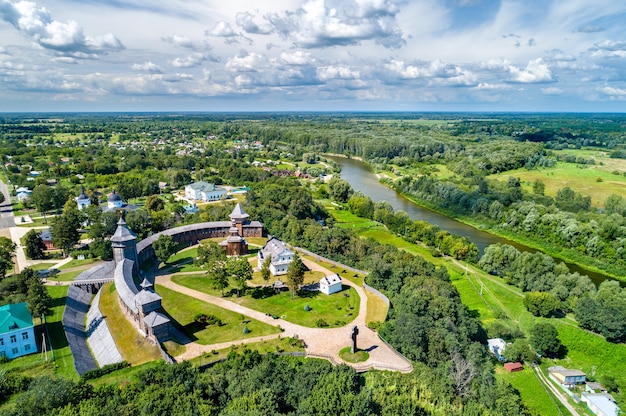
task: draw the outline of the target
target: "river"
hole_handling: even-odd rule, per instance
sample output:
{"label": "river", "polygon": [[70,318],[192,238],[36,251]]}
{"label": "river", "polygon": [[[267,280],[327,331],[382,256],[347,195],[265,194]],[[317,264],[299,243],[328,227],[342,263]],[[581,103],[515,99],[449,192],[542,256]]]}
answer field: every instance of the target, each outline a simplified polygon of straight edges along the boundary
{"label": "river", "polygon": [[[324,156],[339,164],[341,168],[340,176],[349,183],[355,191],[359,191],[368,196],[375,202],[386,201],[396,210],[403,210],[413,219],[426,221],[454,234],[466,237],[478,247],[481,256],[487,246],[496,243],[508,244],[522,251],[537,252],[537,249],[482,231],[471,226],[444,215],[420,206],[416,204],[394,190],[380,182],[368,164],[358,160],[332,156]],[[577,272],[583,275],[588,275],[596,285],[605,280],[617,280],[609,276],[585,269],[575,264],[564,262],[572,272]],[[619,283],[623,286],[626,285],[625,281]],[[554,258],[558,263],[563,260]]]}

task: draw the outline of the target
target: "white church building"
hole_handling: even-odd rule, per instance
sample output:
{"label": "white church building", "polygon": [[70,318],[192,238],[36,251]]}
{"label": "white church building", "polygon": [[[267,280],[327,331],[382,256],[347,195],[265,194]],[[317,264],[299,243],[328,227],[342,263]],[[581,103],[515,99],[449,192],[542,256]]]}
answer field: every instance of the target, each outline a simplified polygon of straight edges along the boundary
{"label": "white church building", "polygon": [[283,275],[287,273],[288,268],[294,257],[295,253],[287,248],[284,242],[273,237],[271,237],[266,243],[264,247],[258,252],[258,267],[260,268],[268,257],[271,259],[270,267],[270,271],[273,276]]}

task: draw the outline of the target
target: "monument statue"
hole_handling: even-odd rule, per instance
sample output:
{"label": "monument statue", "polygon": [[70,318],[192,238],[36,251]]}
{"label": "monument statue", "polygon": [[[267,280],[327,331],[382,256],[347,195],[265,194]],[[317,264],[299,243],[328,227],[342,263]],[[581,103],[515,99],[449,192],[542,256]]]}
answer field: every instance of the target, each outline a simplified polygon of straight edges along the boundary
{"label": "monument statue", "polygon": [[357,336],[359,332],[357,325],[352,328],[351,336],[352,342],[351,353],[354,354],[357,350]]}

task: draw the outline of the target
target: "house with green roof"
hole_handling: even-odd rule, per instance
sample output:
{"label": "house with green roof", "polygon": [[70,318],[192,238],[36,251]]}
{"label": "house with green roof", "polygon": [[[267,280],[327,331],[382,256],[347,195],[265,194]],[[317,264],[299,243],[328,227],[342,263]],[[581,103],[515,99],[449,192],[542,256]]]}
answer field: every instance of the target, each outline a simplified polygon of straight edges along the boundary
{"label": "house with green roof", "polygon": [[189,185],[185,186],[185,197],[190,201],[198,200],[205,201],[217,201],[223,198],[227,194],[227,190],[223,188],[219,187],[214,184],[202,181],[198,181],[200,182],[195,182]]}
{"label": "house with green roof", "polygon": [[0,358],[5,357],[10,359],[37,352],[36,340],[35,340],[33,320],[25,302],[0,306]]}

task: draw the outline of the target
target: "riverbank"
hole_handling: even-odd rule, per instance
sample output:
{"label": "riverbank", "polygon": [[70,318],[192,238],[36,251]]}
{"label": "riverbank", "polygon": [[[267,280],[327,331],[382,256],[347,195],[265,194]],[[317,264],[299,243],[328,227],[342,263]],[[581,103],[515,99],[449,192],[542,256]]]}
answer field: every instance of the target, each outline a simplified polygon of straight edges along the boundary
{"label": "riverbank", "polygon": [[622,273],[607,271],[600,265],[595,265],[587,259],[581,259],[580,253],[550,245],[499,229],[495,229],[468,216],[460,217],[455,213],[446,210],[410,195],[399,192],[388,184],[391,180],[380,180],[380,175],[386,175],[385,171],[375,172],[371,165],[357,159],[334,155],[325,155],[342,167],[341,177],[348,181],[355,190],[362,192],[376,202],[385,201],[389,202],[395,210],[403,210],[413,219],[423,220],[451,233],[466,237],[478,247],[481,253],[489,245],[498,243],[511,245],[521,251],[542,252],[564,262],[572,272],[588,275],[596,285],[607,279],[620,281],[623,286],[626,281]]}
{"label": "riverbank", "polygon": [[[489,225],[479,221],[472,217],[464,216],[459,216],[455,213],[451,211],[442,209],[435,205],[399,190],[394,187],[390,187],[395,191],[412,202],[422,207],[436,212],[463,223],[476,229],[514,242],[526,246],[560,260],[566,263],[572,272],[578,271],[581,274],[591,275],[596,274],[619,281],[626,284],[626,271],[622,274],[611,272],[590,263],[584,259],[580,259],[580,254],[573,250],[553,245],[542,243],[519,234],[505,231],[499,228],[494,228]],[[577,266],[580,270],[572,270],[572,265]],[[597,279],[591,279],[598,285]],[[594,258],[588,260],[597,261]],[[385,181],[380,182],[387,185]]]}

